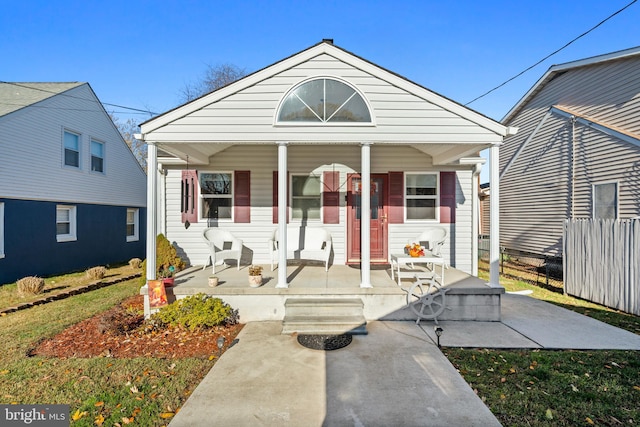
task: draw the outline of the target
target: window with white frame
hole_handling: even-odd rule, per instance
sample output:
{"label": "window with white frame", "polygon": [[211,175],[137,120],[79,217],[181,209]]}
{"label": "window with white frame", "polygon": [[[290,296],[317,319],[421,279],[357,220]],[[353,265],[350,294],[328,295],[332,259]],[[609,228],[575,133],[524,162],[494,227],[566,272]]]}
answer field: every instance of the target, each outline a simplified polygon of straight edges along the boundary
{"label": "window with white frame", "polygon": [[320,176],[310,175],[291,175],[291,216],[293,220],[319,220],[321,217],[321,180]]}
{"label": "window with white frame", "polygon": [[617,182],[608,182],[610,183],[593,184],[593,218],[602,219],[618,219],[618,186]]}
{"label": "window with white frame", "polygon": [[438,220],[438,173],[405,173],[405,188],[406,218],[408,221],[415,220]]}
{"label": "window with white frame", "polygon": [[281,123],[293,122],[298,123],[302,122],[319,123],[343,123],[347,122],[358,123],[371,123],[371,115],[368,107],[362,96],[352,87],[344,82],[331,78],[318,78],[303,83],[291,90],[282,103],[278,112],[277,121]]}
{"label": "window with white frame", "polygon": [[64,165],[68,167],[80,168],[80,137],[79,135],[65,130],[64,133]]}
{"label": "window with white frame", "polygon": [[74,206],[58,205],[56,209],[56,237],[58,242],[74,241],[77,240],[76,229],[76,207]]}
{"label": "window with white frame", "polygon": [[135,208],[127,208],[126,225],[126,242],[139,241],[139,209]]}
{"label": "window with white frame", "polygon": [[5,254],[4,249],[4,203],[0,202],[0,258],[4,258]]}
{"label": "window with white frame", "polygon": [[91,139],[91,171],[94,172],[104,173],[104,143]]}
{"label": "window with white frame", "polygon": [[201,214],[203,219],[232,219],[233,185],[232,181],[233,175],[229,172],[199,172],[200,193],[201,203]]}

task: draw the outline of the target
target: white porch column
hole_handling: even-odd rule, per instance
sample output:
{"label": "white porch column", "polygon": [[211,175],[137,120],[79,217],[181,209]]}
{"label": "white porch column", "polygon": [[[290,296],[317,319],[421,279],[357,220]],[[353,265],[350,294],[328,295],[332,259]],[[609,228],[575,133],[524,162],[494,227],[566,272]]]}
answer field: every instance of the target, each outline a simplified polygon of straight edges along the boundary
{"label": "white porch column", "polygon": [[275,288],[288,288],[287,275],[287,142],[278,142],[278,231],[279,235],[278,244],[278,281]]}
{"label": "white porch column", "polygon": [[499,264],[500,250],[499,227],[499,147],[494,145],[490,149],[490,278],[489,285],[495,287],[500,287],[499,278]]}
{"label": "white porch column", "polygon": [[363,143],[361,147],[361,242],[360,247],[361,269],[361,288],[371,288],[370,254],[371,244],[370,232],[371,214],[371,180],[370,176],[371,172],[370,155],[371,147],[371,143]]}
{"label": "white porch column", "polygon": [[147,208],[146,241],[146,274],[147,280],[156,280],[156,247],[157,225],[157,211],[158,205],[157,200],[157,178],[158,174],[157,147],[154,143],[148,143],[147,176]]}

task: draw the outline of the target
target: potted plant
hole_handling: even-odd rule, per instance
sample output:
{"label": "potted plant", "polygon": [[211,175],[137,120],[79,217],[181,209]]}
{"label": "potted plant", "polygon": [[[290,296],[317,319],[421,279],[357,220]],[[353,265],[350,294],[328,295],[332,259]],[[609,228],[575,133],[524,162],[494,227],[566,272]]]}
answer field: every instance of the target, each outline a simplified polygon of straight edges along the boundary
{"label": "potted plant", "polygon": [[158,270],[158,277],[163,283],[165,287],[171,287],[174,285],[174,281],[175,267],[171,265],[165,268],[163,267]]}
{"label": "potted plant", "polygon": [[208,277],[208,284],[210,287],[214,287],[218,286],[219,282],[219,278],[217,276],[213,275],[212,275]]}
{"label": "potted plant", "polygon": [[248,270],[249,274],[249,283],[250,287],[258,287],[262,285],[262,271],[263,267],[251,265]]}
{"label": "potted plant", "polygon": [[424,247],[417,243],[412,243],[414,244],[407,244],[405,247],[405,253],[407,253],[412,257],[418,257],[423,256],[425,255],[424,251]]}

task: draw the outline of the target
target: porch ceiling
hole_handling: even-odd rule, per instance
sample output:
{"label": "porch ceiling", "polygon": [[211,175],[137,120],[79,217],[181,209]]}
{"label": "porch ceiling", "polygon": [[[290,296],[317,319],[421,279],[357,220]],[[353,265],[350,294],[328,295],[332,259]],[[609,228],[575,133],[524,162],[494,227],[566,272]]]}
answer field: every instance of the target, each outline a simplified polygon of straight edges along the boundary
{"label": "porch ceiling", "polygon": [[[159,150],[159,157],[162,158],[161,162],[166,163],[185,163],[188,159],[189,164],[196,165],[208,165],[210,157],[227,149],[235,144],[229,143],[219,143],[217,142],[197,143],[176,142],[158,144]],[[471,156],[477,156],[479,152],[488,147],[492,144],[482,144],[476,143],[472,144],[462,143],[457,144],[443,143],[430,143],[428,144],[406,144],[428,155],[432,158],[433,165],[444,165],[457,163],[461,158],[465,158]],[[168,160],[164,158],[164,154],[175,157],[175,159]],[[297,145],[301,145],[305,143],[291,143]],[[377,143],[373,145],[382,145],[386,143]],[[266,142],[263,144],[273,144],[273,142]],[[326,145],[337,145],[335,143]],[[348,145],[355,145],[355,143],[351,143]]]}

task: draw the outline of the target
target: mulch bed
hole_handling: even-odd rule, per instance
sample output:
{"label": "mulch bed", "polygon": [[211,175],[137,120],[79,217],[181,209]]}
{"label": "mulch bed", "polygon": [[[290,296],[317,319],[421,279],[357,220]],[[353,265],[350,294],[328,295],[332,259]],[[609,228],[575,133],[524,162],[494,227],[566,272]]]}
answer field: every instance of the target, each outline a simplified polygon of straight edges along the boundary
{"label": "mulch bed", "polygon": [[29,352],[29,356],[59,357],[63,358],[74,357],[82,358],[99,357],[130,358],[138,357],[183,358],[189,357],[206,358],[218,355],[217,338],[222,336],[226,339],[223,350],[229,347],[242,328],[242,324],[223,326],[191,332],[180,328],[172,328],[157,330],[145,323],[142,313],[143,307],[143,295],[137,295],[127,299],[120,304],[107,311],[75,324],[52,338],[41,342]]}

